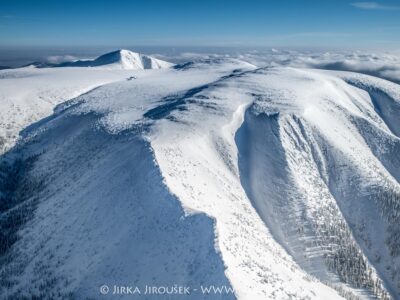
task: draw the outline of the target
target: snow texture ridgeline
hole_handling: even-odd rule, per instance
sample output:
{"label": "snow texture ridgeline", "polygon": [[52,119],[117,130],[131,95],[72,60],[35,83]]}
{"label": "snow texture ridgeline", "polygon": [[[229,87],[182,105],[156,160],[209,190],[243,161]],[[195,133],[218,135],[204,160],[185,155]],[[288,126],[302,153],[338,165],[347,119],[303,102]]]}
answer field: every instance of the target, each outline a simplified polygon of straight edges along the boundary
{"label": "snow texture ridgeline", "polygon": [[[235,294],[207,295],[191,293],[192,299],[341,299],[395,299],[399,297],[400,237],[400,156],[399,121],[400,86],[387,81],[355,73],[276,67],[262,69],[235,59],[186,64],[162,70],[115,70],[108,84],[99,84],[110,70],[96,70],[98,74],[94,82],[100,86],[58,106],[54,114],[23,130],[21,142],[1,156],[1,206],[0,223],[2,231],[1,268],[1,293],[11,298],[35,295],[44,298],[73,297],[81,299],[99,297],[99,285],[224,285],[233,287]],[[0,72],[10,83],[19,84],[28,73],[23,69]],[[115,60],[125,66],[137,63],[137,56]],[[49,71],[31,70],[28,76],[46,78]],[[54,74],[67,74],[74,70],[59,68]],[[43,91],[39,79],[31,92]],[[14,94],[0,86],[4,98]]]}

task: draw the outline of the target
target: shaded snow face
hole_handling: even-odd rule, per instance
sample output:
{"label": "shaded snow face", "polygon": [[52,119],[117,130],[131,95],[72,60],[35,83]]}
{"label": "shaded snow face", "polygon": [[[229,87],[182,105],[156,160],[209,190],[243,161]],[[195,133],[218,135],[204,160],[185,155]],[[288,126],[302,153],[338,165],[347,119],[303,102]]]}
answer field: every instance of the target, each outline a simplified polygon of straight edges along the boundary
{"label": "shaded snow face", "polygon": [[[99,287],[103,285],[114,286],[137,286],[144,292],[146,285],[159,286],[188,286],[200,289],[200,285],[231,286],[224,273],[224,264],[214,245],[214,220],[203,214],[185,215],[180,203],[163,182],[159,169],[155,162],[151,147],[135,130],[119,135],[111,135],[95,127],[97,117],[90,114],[83,116],[69,116],[63,113],[34,128],[39,132],[46,126],[46,130],[28,143],[2,157],[2,162],[17,168],[18,161],[34,160],[29,171],[13,175],[19,182],[1,201],[10,200],[9,207],[2,207],[1,228],[3,233],[7,228],[7,236],[2,236],[2,245],[8,243],[8,249],[2,250],[1,295],[12,298],[35,297],[50,299],[71,297],[82,299],[100,297]],[[18,226],[14,222],[20,214],[3,214],[18,209],[21,204],[24,222]],[[234,299],[233,293],[214,298]],[[194,294],[192,299],[204,299],[202,294]],[[160,295],[148,295],[145,299],[158,299]],[[25,186],[24,195],[29,196],[23,198],[20,189]],[[33,185],[34,181],[41,182],[40,186]],[[124,296],[111,295],[110,299]],[[9,173],[1,175],[13,176]]]}
{"label": "shaded snow face", "polygon": [[[3,289],[10,295],[41,293],[44,280],[49,293],[93,297],[98,297],[90,287],[110,282],[121,283],[126,277],[139,284],[178,281],[192,286],[201,283],[232,286],[238,299],[312,299],[397,298],[399,274],[399,172],[400,167],[398,125],[399,86],[388,81],[356,73],[302,69],[289,67],[259,67],[235,58],[214,58],[177,65],[173,68],[130,72],[128,77],[98,87],[58,106],[54,115],[25,129],[22,144],[1,158],[12,162],[14,157],[34,158],[19,180],[39,179],[38,189],[24,191],[24,197],[14,199],[25,203],[34,200],[30,216],[15,228],[15,238],[6,251],[2,276],[12,278]],[[63,269],[62,277],[54,276],[56,269]]]}

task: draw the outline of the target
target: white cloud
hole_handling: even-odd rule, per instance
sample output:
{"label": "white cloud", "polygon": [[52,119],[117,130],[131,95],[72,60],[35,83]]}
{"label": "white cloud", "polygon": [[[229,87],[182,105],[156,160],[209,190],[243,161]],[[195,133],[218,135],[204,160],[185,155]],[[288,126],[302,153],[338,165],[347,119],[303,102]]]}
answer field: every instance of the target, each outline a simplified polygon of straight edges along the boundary
{"label": "white cloud", "polygon": [[74,61],[78,59],[77,57],[70,55],[63,55],[59,56],[55,55],[57,56],[49,56],[46,58],[46,62],[51,63],[55,63],[53,64],[60,63],[70,61]]}
{"label": "white cloud", "polygon": [[229,53],[214,53],[211,51],[207,53],[184,52],[171,55],[164,55],[163,59],[169,61],[180,63],[190,61],[205,60],[211,58],[226,58],[227,54],[232,58],[236,58],[242,60],[260,67],[287,66],[302,68],[313,68],[324,69],[359,72],[379,77],[400,83],[400,52],[386,52],[348,51],[303,51],[291,49],[292,50],[277,48],[278,49],[252,51],[244,50],[233,51]]}
{"label": "white cloud", "polygon": [[400,6],[393,6],[383,5],[376,2],[354,2],[350,4],[357,8],[367,10],[399,10],[400,8]]}

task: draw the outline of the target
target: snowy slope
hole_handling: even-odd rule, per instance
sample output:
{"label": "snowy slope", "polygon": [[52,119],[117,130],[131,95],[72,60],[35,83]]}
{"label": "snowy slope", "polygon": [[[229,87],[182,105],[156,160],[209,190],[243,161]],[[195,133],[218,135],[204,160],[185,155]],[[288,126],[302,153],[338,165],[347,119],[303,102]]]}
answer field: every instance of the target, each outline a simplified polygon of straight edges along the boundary
{"label": "snowy slope", "polygon": [[92,68],[45,68],[41,69],[25,68],[5,70],[0,71],[0,153],[13,146],[18,137],[18,132],[28,125],[50,115],[56,105],[87,92],[101,85],[115,81],[125,80],[132,77],[148,76],[151,70],[144,72],[141,70],[103,70]]}
{"label": "snowy slope", "polygon": [[[179,65],[172,69],[137,71],[135,80],[126,80],[127,71],[115,71],[115,82],[103,85],[57,106],[53,115],[22,131],[22,142],[1,157],[0,171],[2,246],[1,253],[1,293],[11,298],[35,295],[44,298],[74,297],[80,299],[99,297],[99,285],[130,285],[225,285],[233,288],[236,294],[206,295],[193,291],[189,298],[198,299],[373,299],[399,298],[399,270],[400,162],[399,115],[400,87],[387,81],[353,73],[277,67],[262,68],[234,59],[219,59]],[[40,86],[39,75],[46,79],[48,72],[73,76],[75,68],[49,69],[30,69],[33,78],[38,78],[34,91]],[[25,78],[14,71],[6,78],[17,87]],[[109,71],[95,68],[99,76],[111,76]],[[0,86],[7,98],[17,93]],[[76,76],[89,77],[78,70]]]}

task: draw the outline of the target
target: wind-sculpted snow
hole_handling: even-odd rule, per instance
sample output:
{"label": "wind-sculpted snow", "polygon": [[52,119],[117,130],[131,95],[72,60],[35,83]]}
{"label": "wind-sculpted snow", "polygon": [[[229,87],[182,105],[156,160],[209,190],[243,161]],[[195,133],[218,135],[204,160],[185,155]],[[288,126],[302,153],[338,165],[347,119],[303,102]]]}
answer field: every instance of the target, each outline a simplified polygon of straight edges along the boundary
{"label": "wind-sculpted snow", "polygon": [[363,75],[354,73],[338,72],[338,75],[342,77],[348,83],[365,90],[369,93],[374,105],[375,110],[390,129],[395,136],[400,137],[400,119],[397,113],[400,108],[400,89],[399,85],[388,82],[378,78]]}
{"label": "wind-sculpted snow", "polygon": [[[172,69],[142,71],[122,80],[100,86],[58,106],[54,114],[23,131],[20,144],[2,156],[2,208],[0,225],[7,229],[10,237],[2,253],[1,285],[4,293],[12,298],[33,295],[44,298],[71,296],[79,299],[99,297],[98,287],[104,285],[225,285],[234,288],[235,294],[218,295],[224,299],[390,299],[399,298],[400,243],[399,128],[399,85],[387,81],[355,73],[279,67],[260,68],[239,59],[220,59],[178,64]],[[24,217],[13,224],[13,211],[18,210]],[[194,293],[189,298],[217,298]],[[28,168],[20,169],[21,160]]]}
{"label": "wind-sculpted snow", "polygon": [[[397,173],[399,141],[390,131],[375,109],[374,103],[365,92],[360,91],[333,77],[322,78],[318,75],[302,71],[294,71],[283,80],[274,74],[267,79],[271,88],[268,94],[257,97],[237,138],[239,147],[244,152],[239,161],[243,174],[242,182],[251,200],[268,226],[273,228],[277,239],[293,255],[297,262],[312,274],[324,281],[335,283],[334,273],[343,281],[358,288],[364,288],[381,298],[388,297],[383,280],[388,290],[397,295],[398,269],[398,225],[399,187]],[[379,141],[385,141],[385,146],[378,146]],[[374,266],[381,278],[373,271]],[[389,152],[383,155],[381,150]],[[383,165],[389,166],[387,170]]]}

